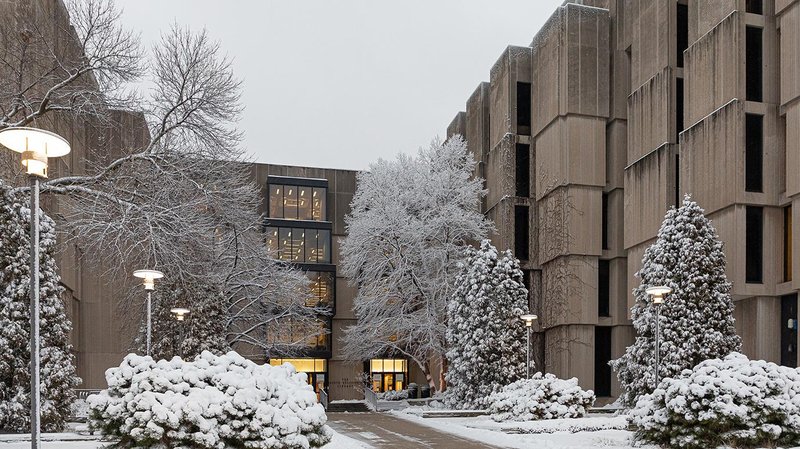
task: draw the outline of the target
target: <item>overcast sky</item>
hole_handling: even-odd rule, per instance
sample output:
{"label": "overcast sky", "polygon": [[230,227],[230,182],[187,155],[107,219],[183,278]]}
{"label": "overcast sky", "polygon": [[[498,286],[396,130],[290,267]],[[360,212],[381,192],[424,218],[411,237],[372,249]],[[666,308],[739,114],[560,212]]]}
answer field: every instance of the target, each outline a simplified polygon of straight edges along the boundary
{"label": "overcast sky", "polygon": [[245,147],[257,162],[352,169],[363,169],[379,157],[389,158],[400,152],[413,152],[436,136],[444,137],[448,125],[480,81],[488,81],[489,70],[507,45],[526,45],[562,0],[282,0],[122,0],[124,24],[142,33],[143,41],[150,46],[175,22],[195,28],[206,27],[211,36],[221,41],[223,49],[234,58],[234,70],[243,80],[244,115],[240,127],[246,133]]}

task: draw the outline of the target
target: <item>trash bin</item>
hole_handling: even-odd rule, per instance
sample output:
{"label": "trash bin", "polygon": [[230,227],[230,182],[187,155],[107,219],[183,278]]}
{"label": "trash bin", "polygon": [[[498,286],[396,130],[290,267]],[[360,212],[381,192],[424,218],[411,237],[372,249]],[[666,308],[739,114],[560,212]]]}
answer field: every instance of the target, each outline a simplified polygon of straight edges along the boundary
{"label": "trash bin", "polygon": [[408,395],[409,399],[415,399],[418,397],[419,393],[419,388],[417,384],[415,383],[410,383],[408,386]]}
{"label": "trash bin", "polygon": [[420,388],[420,398],[430,398],[431,392],[430,386],[426,385],[425,385]]}

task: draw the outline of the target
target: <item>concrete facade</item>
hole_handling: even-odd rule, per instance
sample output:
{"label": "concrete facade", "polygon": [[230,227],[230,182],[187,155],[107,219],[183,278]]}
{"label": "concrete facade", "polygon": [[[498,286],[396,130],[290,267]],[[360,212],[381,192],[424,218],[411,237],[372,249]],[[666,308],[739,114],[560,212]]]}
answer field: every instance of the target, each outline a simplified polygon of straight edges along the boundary
{"label": "concrete facade", "polygon": [[[480,165],[477,175],[484,177],[489,193],[483,210],[498,226],[493,239],[496,246],[521,251],[514,239],[529,239],[527,254],[517,254],[530,274],[531,310],[541,316],[538,325],[539,367],[563,377],[577,376],[581,385],[614,397],[620,392],[615,377],[603,367],[607,358],[618,358],[634,338],[629,312],[643,252],[654,240],[666,211],[688,193],[705,209],[723,240],[736,308],[737,328],[748,356],[797,365],[797,331],[787,330],[797,316],[797,274],[799,248],[791,236],[797,232],[800,191],[800,100],[800,5],[799,1],[611,0],[564,2],[535,36],[529,47],[508,47],[490,70],[489,83],[481,83],[447,129],[448,136],[463,134]],[[529,207],[527,224],[513,221],[513,206]],[[513,144],[531,145],[529,158],[513,159]],[[530,191],[514,191],[515,184],[522,173],[529,174]],[[529,107],[531,127],[518,125],[519,107]],[[757,133],[748,124],[752,118],[762,126],[759,145],[751,144]]]}

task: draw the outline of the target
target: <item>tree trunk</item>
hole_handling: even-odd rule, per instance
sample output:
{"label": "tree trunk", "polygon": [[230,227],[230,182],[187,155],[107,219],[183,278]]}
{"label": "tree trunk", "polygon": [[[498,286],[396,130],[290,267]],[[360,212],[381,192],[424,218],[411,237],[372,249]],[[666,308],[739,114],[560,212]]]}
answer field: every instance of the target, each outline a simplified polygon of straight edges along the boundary
{"label": "tree trunk", "polygon": [[441,355],[440,359],[441,367],[439,379],[439,382],[441,389],[440,391],[446,391],[447,385],[445,376],[448,368],[448,363],[447,359],[445,355]]}

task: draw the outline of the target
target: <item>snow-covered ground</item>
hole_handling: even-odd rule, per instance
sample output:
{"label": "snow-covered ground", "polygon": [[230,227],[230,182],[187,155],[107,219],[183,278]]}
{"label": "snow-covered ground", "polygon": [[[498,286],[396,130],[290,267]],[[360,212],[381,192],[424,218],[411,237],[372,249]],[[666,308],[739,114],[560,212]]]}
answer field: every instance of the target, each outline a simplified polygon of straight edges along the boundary
{"label": "snow-covered ground", "polygon": [[585,449],[604,448],[627,449],[658,449],[658,446],[635,443],[632,439],[633,433],[627,430],[626,417],[609,415],[589,416],[582,418],[558,419],[521,422],[495,422],[488,416],[461,418],[423,418],[418,414],[396,411],[391,413],[400,418],[444,432],[501,447],[510,448],[563,449]]}
{"label": "snow-covered ground", "polygon": [[632,440],[632,432],[626,430],[625,417],[603,416],[596,416],[581,418],[518,422],[496,423],[488,416],[461,418],[422,418],[416,415],[400,412],[392,412],[398,417],[448,433],[502,447],[512,448],[573,449],[592,449],[600,447],[623,449],[657,449],[656,446],[634,446]]}
{"label": "snow-covered ground", "polygon": [[[99,449],[104,448],[109,445],[109,441],[101,441],[100,437],[88,435],[82,433],[68,432],[63,433],[46,433],[42,435],[42,449]],[[30,449],[30,435],[26,434],[0,434],[0,449]],[[325,449],[371,449],[372,447],[366,444],[338,433],[334,433],[333,440],[322,448]],[[80,427],[82,432],[85,429]]]}

